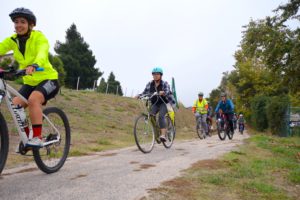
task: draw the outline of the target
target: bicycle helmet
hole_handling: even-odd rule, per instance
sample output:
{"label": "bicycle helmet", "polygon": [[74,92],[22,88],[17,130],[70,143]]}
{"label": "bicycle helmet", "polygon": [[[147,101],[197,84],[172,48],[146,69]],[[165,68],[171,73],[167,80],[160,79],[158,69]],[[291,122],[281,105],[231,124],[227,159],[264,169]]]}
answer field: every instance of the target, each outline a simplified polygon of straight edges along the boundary
{"label": "bicycle helmet", "polygon": [[162,68],[158,67],[155,67],[154,69],[153,67],[152,74],[155,73],[161,73],[159,74],[163,75],[163,71]]}
{"label": "bicycle helmet", "polygon": [[10,16],[12,21],[16,20],[14,19],[18,17],[23,17],[27,19],[29,21],[27,22],[32,22],[35,26],[36,24],[36,18],[34,14],[31,10],[21,7],[22,8],[17,8],[10,13],[9,16]]}
{"label": "bicycle helmet", "polygon": [[199,92],[198,95],[199,96],[204,96],[204,93],[203,92]]}
{"label": "bicycle helmet", "polygon": [[226,97],[227,96],[225,92],[222,92],[220,96],[222,97]]}

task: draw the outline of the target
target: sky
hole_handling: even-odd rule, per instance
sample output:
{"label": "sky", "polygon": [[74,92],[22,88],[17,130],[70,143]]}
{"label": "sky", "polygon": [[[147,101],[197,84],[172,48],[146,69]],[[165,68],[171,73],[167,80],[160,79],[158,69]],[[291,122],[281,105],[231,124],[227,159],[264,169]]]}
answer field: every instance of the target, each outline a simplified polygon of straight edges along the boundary
{"label": "sky", "polygon": [[143,91],[146,85],[152,78],[151,72],[154,67],[160,66],[164,71],[163,79],[171,83],[171,78],[175,78],[177,97],[185,106],[191,106],[201,90],[207,98],[211,91],[219,86],[223,72],[231,71],[235,62],[233,55],[238,48],[242,37],[243,26],[248,24],[251,19],[255,20],[274,15],[272,11],[280,5],[286,3],[287,0],[162,0],[55,0],[48,1],[33,0],[9,0],[0,6],[0,41],[14,33],[14,27],[8,15],[14,9],[18,7],[25,7],[31,9],[37,17],[37,25],[35,29],[43,32],[49,40],[50,52],[54,54],[54,46],[56,41],[65,42],[66,31],[74,22],[78,31],[89,45],[97,61],[95,67],[104,72],[103,76],[106,80],[111,71],[115,74],[116,80],[120,81],[125,96],[132,96]]}

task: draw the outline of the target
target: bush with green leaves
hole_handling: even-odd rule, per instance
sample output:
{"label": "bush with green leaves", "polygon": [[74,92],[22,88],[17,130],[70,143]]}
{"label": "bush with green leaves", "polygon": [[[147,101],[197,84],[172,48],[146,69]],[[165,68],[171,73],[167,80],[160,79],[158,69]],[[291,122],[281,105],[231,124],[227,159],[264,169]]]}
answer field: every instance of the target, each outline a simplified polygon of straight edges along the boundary
{"label": "bush with green leaves", "polygon": [[266,109],[269,101],[269,97],[263,95],[261,96],[255,96],[251,102],[251,123],[257,130],[262,131],[268,128],[268,124],[267,113]]}
{"label": "bush with green leaves", "polygon": [[289,103],[289,97],[285,95],[283,96],[276,96],[271,98],[268,104],[266,109],[267,113],[268,124],[272,134],[274,134],[282,136],[287,136],[287,117],[286,119]]}

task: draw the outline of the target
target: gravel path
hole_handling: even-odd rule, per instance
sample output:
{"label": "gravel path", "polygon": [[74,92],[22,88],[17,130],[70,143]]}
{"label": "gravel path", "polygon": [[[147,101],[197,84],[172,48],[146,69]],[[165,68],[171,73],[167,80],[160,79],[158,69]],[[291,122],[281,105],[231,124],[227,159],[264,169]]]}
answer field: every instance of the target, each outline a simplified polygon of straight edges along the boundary
{"label": "gravel path", "polygon": [[89,156],[69,158],[65,165],[59,172],[49,175],[43,173],[34,165],[30,165],[26,167],[4,170],[0,180],[0,199],[9,199],[13,200],[20,199],[41,199],[45,200],[50,199],[87,199],[116,200],[139,199],[147,194],[147,189],[158,187],[162,181],[168,180],[180,175],[180,171],[189,167],[191,164],[204,159],[213,159],[237,147],[248,135],[242,135],[235,133],[233,140],[220,141],[216,135],[205,140],[201,140],[197,139],[183,142],[175,141],[171,149],[166,150],[162,145],[156,145],[150,154],[144,154],[137,150],[137,147],[133,147],[117,150],[102,152]]}

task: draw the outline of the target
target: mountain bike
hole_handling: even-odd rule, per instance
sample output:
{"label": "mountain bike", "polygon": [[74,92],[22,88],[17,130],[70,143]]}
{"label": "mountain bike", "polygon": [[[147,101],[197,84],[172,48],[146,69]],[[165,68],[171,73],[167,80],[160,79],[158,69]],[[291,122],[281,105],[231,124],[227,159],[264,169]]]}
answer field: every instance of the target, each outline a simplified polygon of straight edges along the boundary
{"label": "mountain bike", "polygon": [[244,128],[244,123],[239,123],[239,131],[242,135],[243,134]]}
{"label": "mountain bike", "polygon": [[217,118],[217,129],[218,135],[220,139],[221,140],[225,140],[226,138],[226,134],[230,140],[233,138],[233,133],[230,129],[229,121],[224,113],[220,113],[222,114],[219,114],[219,118]]}
{"label": "mountain bike", "polygon": [[[42,139],[43,144],[42,147],[27,147],[26,144],[28,140],[32,138],[32,129],[28,137],[24,128],[26,126],[31,127],[30,120],[26,119],[26,113],[17,111],[16,106],[12,103],[13,97],[20,97],[24,102],[28,103],[28,101],[16,90],[5,81],[5,75],[9,74],[15,76],[21,76],[25,75],[25,70],[20,70],[16,71],[12,67],[7,70],[0,69],[0,109],[3,100],[7,103],[8,110],[11,115],[21,141],[18,147],[19,153],[22,155],[26,155],[28,151],[32,151],[34,159],[39,169],[48,174],[58,171],[64,164],[67,158],[69,152],[71,136],[71,132],[67,116],[62,110],[56,107],[48,107],[43,110]],[[4,116],[0,111],[0,173],[1,173],[5,165],[7,158],[9,146],[9,140],[7,123]],[[36,71],[43,71],[43,68],[36,68]],[[22,114],[26,120],[22,119],[21,116]]]}
{"label": "mountain bike", "polygon": [[202,123],[202,119],[203,115],[200,115],[200,116],[197,121],[196,123],[197,123],[196,127],[196,131],[198,136],[201,140],[206,138],[206,134],[204,128],[205,123]]}
{"label": "mountain bike", "polygon": [[209,115],[206,120],[206,121],[208,128],[208,134],[210,138],[212,134],[212,132],[211,134],[212,130],[212,119]]}
{"label": "mountain bike", "polygon": [[[134,128],[134,136],[136,144],[139,150],[144,153],[150,153],[153,149],[156,140],[159,145],[161,142],[159,137],[160,135],[160,128],[158,122],[157,117],[150,114],[152,104],[150,100],[156,95],[163,100],[156,91],[156,93],[143,95],[139,96],[140,104],[144,111],[136,118]],[[172,146],[175,136],[176,132],[175,125],[175,116],[174,111],[169,110],[165,117],[167,126],[166,141],[161,141],[165,148],[169,148]]]}

